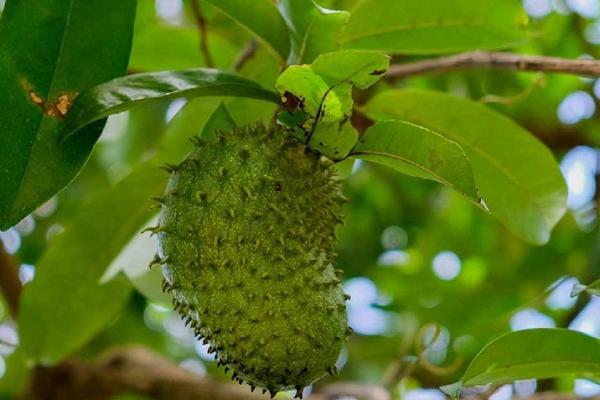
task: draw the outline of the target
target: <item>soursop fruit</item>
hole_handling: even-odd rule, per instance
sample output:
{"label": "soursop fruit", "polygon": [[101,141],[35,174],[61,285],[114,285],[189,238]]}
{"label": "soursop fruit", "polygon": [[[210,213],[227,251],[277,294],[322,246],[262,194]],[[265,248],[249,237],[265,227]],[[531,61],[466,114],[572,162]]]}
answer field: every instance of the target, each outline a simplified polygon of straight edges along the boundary
{"label": "soursop fruit", "polygon": [[171,175],[164,197],[160,199],[162,210],[158,226],[152,229],[159,237],[159,251],[155,261],[162,264],[165,290],[172,295],[175,308],[215,355],[219,363],[232,370],[234,379],[272,392],[295,389],[300,397],[303,388],[327,373],[335,373],[335,363],[348,333],[345,302],[348,298],[341,289],[341,271],[334,269],[336,225],[342,222],[342,205],[346,200],[331,162],[289,137],[282,129],[257,126],[221,132],[211,141],[194,140],[196,147],[180,165],[169,167]]}

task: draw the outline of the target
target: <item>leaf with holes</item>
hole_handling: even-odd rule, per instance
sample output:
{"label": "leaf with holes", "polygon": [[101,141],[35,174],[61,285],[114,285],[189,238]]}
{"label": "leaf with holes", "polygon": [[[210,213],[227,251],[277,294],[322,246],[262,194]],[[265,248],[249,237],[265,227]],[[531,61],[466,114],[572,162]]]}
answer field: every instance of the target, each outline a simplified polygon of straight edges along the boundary
{"label": "leaf with holes", "polygon": [[346,157],[358,140],[358,133],[350,123],[353,105],[352,92],[353,86],[365,89],[379,80],[389,67],[389,58],[377,52],[351,50],[322,54],[310,65],[291,66],[280,75],[276,83],[276,88],[281,95],[287,111],[280,115],[279,121],[289,126],[294,131],[294,135],[315,150],[334,160],[339,160]]}

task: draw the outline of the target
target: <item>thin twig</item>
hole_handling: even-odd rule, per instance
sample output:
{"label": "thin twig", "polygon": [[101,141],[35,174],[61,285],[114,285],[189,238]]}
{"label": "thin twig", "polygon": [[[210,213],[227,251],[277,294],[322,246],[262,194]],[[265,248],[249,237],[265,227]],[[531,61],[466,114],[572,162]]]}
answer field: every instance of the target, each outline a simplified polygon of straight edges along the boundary
{"label": "thin twig", "polygon": [[392,65],[386,76],[390,79],[398,79],[410,76],[445,72],[458,69],[483,68],[503,69],[521,71],[535,71],[570,74],[595,77],[600,75],[600,61],[585,59],[569,59],[554,57],[518,54],[514,53],[475,51],[420,61],[401,64]]}
{"label": "thin twig", "polygon": [[251,39],[247,46],[244,49],[234,64],[233,68],[235,72],[239,72],[244,65],[255,55],[258,48],[258,44],[255,39]]}
{"label": "thin twig", "polygon": [[541,87],[546,83],[546,79],[544,73],[539,73],[524,90],[517,94],[512,96],[502,96],[491,94],[485,95],[478,100],[482,103],[491,103],[502,104],[506,105],[515,104],[523,101],[533,94],[537,87]]}
{"label": "thin twig", "polygon": [[212,68],[214,67],[214,63],[208,48],[207,40],[207,32],[206,21],[203,14],[198,0],[191,0],[191,5],[192,11],[199,33],[200,51],[204,58],[205,64],[207,67]]}
{"label": "thin twig", "polygon": [[12,316],[16,317],[19,307],[19,303],[22,286],[19,277],[19,268],[17,263],[13,257],[6,251],[2,242],[0,240],[0,289],[10,309]]}

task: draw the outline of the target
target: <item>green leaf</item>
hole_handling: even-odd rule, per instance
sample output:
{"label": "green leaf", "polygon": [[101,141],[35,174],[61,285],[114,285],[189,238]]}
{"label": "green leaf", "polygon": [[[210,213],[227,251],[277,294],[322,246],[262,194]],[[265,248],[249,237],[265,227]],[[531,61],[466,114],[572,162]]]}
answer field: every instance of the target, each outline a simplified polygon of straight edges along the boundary
{"label": "green leaf", "polygon": [[574,286],[571,293],[571,297],[575,297],[579,295],[584,292],[586,292],[592,295],[599,296],[600,296],[600,280],[598,280],[588,285],[584,285],[578,284]]}
{"label": "green leaf", "polygon": [[378,81],[388,70],[390,61],[389,57],[373,51],[347,50],[320,55],[311,66],[312,70],[324,78],[331,87],[335,87],[343,84],[348,83],[360,89],[366,89]]}
{"label": "green leaf", "polygon": [[218,107],[211,115],[204,126],[200,135],[201,138],[208,141],[215,137],[216,130],[231,130],[237,126],[224,104],[220,103]]}
{"label": "green leaf", "polygon": [[149,163],[142,165],[115,186],[100,193],[69,223],[65,223],[65,232],[54,238],[38,264],[35,280],[25,287],[23,294],[19,322],[22,347],[37,361],[55,364],[84,344],[107,323],[117,316],[119,311],[129,296],[131,285],[127,280],[121,277],[106,283],[99,282],[106,269],[130,239],[151,216],[148,210],[152,204],[150,196],[158,196],[163,192],[167,177],[165,173]]}
{"label": "green leaf", "polygon": [[278,56],[282,63],[286,60],[290,51],[290,36],[285,22],[272,0],[254,0],[250,2],[246,0],[206,0],[241,25],[250,32],[255,35],[262,41]]}
{"label": "green leaf", "polygon": [[491,342],[473,359],[464,376],[463,381],[465,386],[511,383],[516,380],[553,378],[565,375],[575,375],[581,377],[600,374],[600,340],[579,332],[565,329],[532,329],[509,333]]}
{"label": "green leaf", "polygon": [[152,162],[157,166],[163,163],[178,163],[193,147],[189,140],[192,136],[201,134],[207,122],[208,118],[213,115],[221,103],[220,99],[216,98],[202,99],[191,99],[176,115],[170,122],[165,133],[163,141]]}
{"label": "green leaf", "polygon": [[65,141],[69,137],[79,137],[82,133],[77,133],[81,128],[97,120],[113,114],[125,111],[137,105],[179,97],[228,96],[235,96],[246,97],[278,103],[279,99],[274,93],[263,88],[255,82],[242,78],[234,74],[212,69],[199,68],[176,71],[167,71],[152,73],[142,73],[115,79],[87,90],[77,97],[67,116],[65,128],[61,134],[61,140]]}
{"label": "green leaf", "polygon": [[484,201],[491,213],[516,234],[532,243],[543,244],[549,240],[551,230],[565,213],[567,192],[565,183],[559,168],[551,152],[535,137],[511,120],[479,103],[442,93],[416,90],[393,90],[378,94],[363,108],[366,115],[375,120],[399,119],[411,122],[441,134],[462,146],[470,160],[477,186]]}
{"label": "green leaf", "polygon": [[344,32],[342,42],[344,48],[377,50],[389,54],[437,54],[482,49],[494,49],[510,47],[520,43],[524,40],[523,28],[527,21],[527,17],[519,1],[443,0],[430,0],[425,4],[419,0],[364,0],[351,10],[351,15]]}
{"label": "green leaf", "polygon": [[[206,65],[203,54],[199,50],[199,37],[197,28],[166,25],[158,22],[137,31],[134,35],[129,68],[135,71],[153,71],[191,68]],[[227,68],[238,54],[238,49],[229,41],[221,35],[209,33],[207,37],[208,48],[216,67]]]}
{"label": "green leaf", "polygon": [[[254,124],[259,122],[265,125],[270,124],[277,110],[280,106],[280,102],[276,105],[271,103],[263,102],[258,102],[251,99],[236,97],[231,97],[224,100],[230,114],[237,125]],[[280,70],[276,58],[266,50],[264,46],[260,46],[253,57],[243,64],[238,73],[245,78],[256,81],[264,87],[273,88],[276,80],[280,73]]]}
{"label": "green leaf", "polygon": [[[389,67],[389,57],[375,52],[350,50],[324,54],[318,57],[312,65],[291,66],[281,74],[276,83],[276,88],[282,97],[290,116],[280,116],[279,122],[304,121],[300,124],[291,127],[294,131],[294,135],[315,150],[334,160],[341,160],[347,156],[358,140],[358,133],[352,126],[350,122],[353,107],[352,90],[353,85],[364,89],[376,82]],[[294,114],[298,110],[305,114],[304,118]]]}
{"label": "green leaf", "polygon": [[292,50],[289,61],[293,64],[310,63],[320,54],[339,50],[339,41],[342,30],[348,19],[349,13],[345,11],[332,10],[321,7],[312,0],[282,0],[279,4],[279,8],[289,28],[292,38]]}
{"label": "green leaf", "polygon": [[477,191],[470,163],[463,149],[454,142],[435,132],[410,123],[398,121],[381,121],[368,128],[351,154],[360,158],[385,165],[412,176],[435,180],[455,190],[479,206],[480,200]]}
{"label": "green leaf", "polygon": [[0,22],[0,96],[11,104],[0,111],[0,125],[3,130],[0,136],[0,170],[4,171],[0,177],[0,230],[16,223],[70,182],[85,162],[104,124],[100,121],[86,128],[85,134],[73,141],[58,144],[56,138],[64,123],[62,118],[76,94],[87,88],[126,73],[135,9],[135,0],[50,0],[41,2],[34,0],[9,0]]}

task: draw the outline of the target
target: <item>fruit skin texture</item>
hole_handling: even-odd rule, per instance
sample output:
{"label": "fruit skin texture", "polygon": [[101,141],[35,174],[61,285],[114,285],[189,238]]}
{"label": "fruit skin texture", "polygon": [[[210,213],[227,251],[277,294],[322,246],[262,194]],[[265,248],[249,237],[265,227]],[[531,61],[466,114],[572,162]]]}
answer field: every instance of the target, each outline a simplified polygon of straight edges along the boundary
{"label": "fruit skin texture", "polygon": [[237,128],[231,132],[221,132],[209,143],[197,142],[197,147],[180,165],[171,167],[172,173],[164,198],[159,199],[163,206],[159,224],[154,230],[159,236],[158,262],[163,264],[164,287],[173,297],[175,307],[192,327],[199,338],[210,344],[209,352],[215,351],[219,363],[233,370],[233,378],[268,390],[273,394],[281,390],[296,389],[299,396],[303,387],[315,381],[327,372],[331,374],[348,332],[345,304],[347,297],[341,289],[340,271],[334,269],[335,226],[342,221],[341,209],[345,199],[331,163],[292,139],[282,129],[258,127]]}

